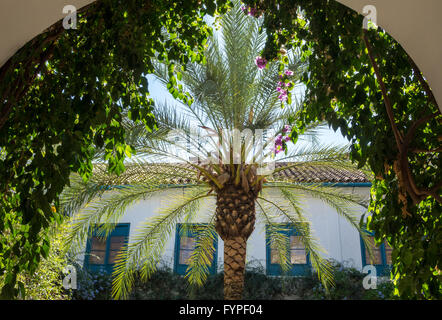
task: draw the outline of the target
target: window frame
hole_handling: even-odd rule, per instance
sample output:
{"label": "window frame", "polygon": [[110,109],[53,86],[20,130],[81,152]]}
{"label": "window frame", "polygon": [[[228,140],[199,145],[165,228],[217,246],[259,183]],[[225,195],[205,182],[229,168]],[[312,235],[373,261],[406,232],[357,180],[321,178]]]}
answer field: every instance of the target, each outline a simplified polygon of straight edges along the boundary
{"label": "window frame", "polygon": [[126,244],[129,238],[130,227],[130,223],[117,223],[111,233],[105,238],[106,244],[105,251],[105,255],[103,263],[99,264],[92,264],[89,262],[92,246],[92,238],[98,236],[97,231],[100,225],[95,225],[94,227],[90,227],[93,229],[91,237],[88,237],[86,246],[86,250],[84,260],[84,268],[92,272],[104,271],[108,273],[112,273],[115,264],[108,263],[110,254],[110,247],[111,241],[109,240],[113,237],[121,236],[125,237],[124,243]]}
{"label": "window frame", "polygon": [[[376,270],[376,274],[380,276],[389,276],[391,271],[392,265],[387,263],[386,251],[385,246],[385,242],[382,242],[379,248],[381,254],[381,258],[382,264],[374,265],[372,266],[374,266]],[[366,247],[363,240],[361,236],[360,237],[361,251],[362,263],[362,267],[364,267],[371,264],[366,262],[368,258],[366,255]],[[374,237],[375,236],[374,232],[366,230],[363,231],[370,237]]]}
{"label": "window frame", "polygon": [[[266,249],[266,274],[272,276],[279,276],[283,275],[294,276],[308,276],[312,271],[310,255],[305,248],[306,253],[306,264],[292,264],[292,268],[286,273],[283,273],[281,266],[278,264],[271,263],[271,246],[270,239],[268,231],[269,225],[266,225],[265,229]],[[293,224],[287,223],[278,224],[287,230],[280,231],[280,233],[286,234],[289,240],[287,244],[288,246],[288,250],[290,253],[290,236],[300,236],[300,233],[296,229]]]}
{"label": "window frame", "polygon": [[[181,237],[186,236],[192,238],[198,233],[196,231],[192,231],[188,227],[185,234],[182,234],[182,228],[186,223],[178,223],[176,226],[175,242],[174,251],[174,273],[181,275],[185,275],[187,271],[189,264],[181,264],[179,259],[181,250],[180,246],[181,244]],[[215,236],[213,244],[215,249],[214,251],[212,264],[209,268],[209,274],[213,275],[217,273],[218,246],[218,234],[214,233]],[[186,225],[199,226],[206,226],[209,224],[203,223],[188,223]]]}

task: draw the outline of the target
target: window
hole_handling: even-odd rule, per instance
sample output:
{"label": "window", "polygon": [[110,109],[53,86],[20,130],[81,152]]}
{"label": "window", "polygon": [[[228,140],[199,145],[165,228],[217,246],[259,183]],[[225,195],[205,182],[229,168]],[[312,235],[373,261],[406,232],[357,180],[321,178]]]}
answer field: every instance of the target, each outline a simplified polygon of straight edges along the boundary
{"label": "window", "polygon": [[[287,236],[287,247],[289,251],[292,268],[289,272],[289,275],[300,276],[306,275],[311,271],[311,267],[308,254],[302,241],[302,238],[292,224],[281,224],[282,227],[280,232]],[[266,230],[266,271],[268,275],[282,275],[282,269],[279,263],[280,258],[278,250],[272,242],[270,238],[269,228],[267,225]]]}
{"label": "window", "polygon": [[371,259],[367,247],[365,247],[365,255],[367,264],[378,265],[382,265],[382,256],[381,247],[376,247],[375,244],[374,237],[370,236],[368,239],[368,243],[369,242],[372,249],[372,255]]}
{"label": "window", "polygon": [[292,235],[290,237],[290,255],[291,263],[294,264],[306,264],[307,262],[307,257],[304,244],[303,245],[302,240],[300,236],[296,236]]}
{"label": "window", "polygon": [[386,264],[391,266],[392,264],[392,249],[389,244],[385,241],[384,244],[385,256],[386,260]]}
{"label": "window", "polygon": [[[128,223],[117,224],[114,229],[108,237],[104,239],[105,238],[98,236],[95,231],[90,239],[88,239],[86,248],[85,263],[85,267],[92,271],[104,270],[105,271],[111,273],[118,254],[128,239],[130,226],[129,222]],[[94,230],[98,230],[97,226]]]}
{"label": "window", "polygon": [[371,265],[375,266],[378,275],[383,276],[388,276],[390,272],[392,261],[391,257],[392,255],[392,249],[386,241],[379,246],[375,246],[374,233],[372,232],[366,231],[368,234],[368,241],[372,249],[372,257],[369,256],[369,253],[361,237],[360,241],[361,241],[362,262],[363,266],[367,265]]}
{"label": "window", "polygon": [[[189,265],[189,260],[197,245],[197,238],[201,231],[207,228],[207,224],[178,224],[176,230],[174,262],[174,271],[178,274],[185,275]],[[218,243],[217,239],[218,237],[216,233],[214,233],[214,240],[213,245],[215,249],[211,264],[209,267],[210,274],[215,274],[217,269],[217,255]]]}
{"label": "window", "polygon": [[186,236],[182,236],[181,238],[180,236],[180,247],[179,260],[179,264],[187,265],[189,264],[189,260],[194,250],[195,246],[195,238]]}

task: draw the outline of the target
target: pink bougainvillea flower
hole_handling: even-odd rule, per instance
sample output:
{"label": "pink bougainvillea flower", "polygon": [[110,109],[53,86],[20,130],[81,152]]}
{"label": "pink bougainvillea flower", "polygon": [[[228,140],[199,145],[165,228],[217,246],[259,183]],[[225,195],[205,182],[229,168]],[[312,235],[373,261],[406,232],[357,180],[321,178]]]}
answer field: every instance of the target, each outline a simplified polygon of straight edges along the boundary
{"label": "pink bougainvillea flower", "polygon": [[284,139],[286,142],[290,141],[291,140],[289,136],[285,136]]}
{"label": "pink bougainvillea flower", "polygon": [[278,99],[282,101],[283,101],[283,102],[288,100],[288,96],[286,91],[285,91],[280,95],[279,94]]}
{"label": "pink bougainvillea flower", "polygon": [[281,145],[282,143],[282,135],[280,134],[276,137],[275,142],[276,145]]}
{"label": "pink bougainvillea flower", "polygon": [[284,93],[286,91],[284,89],[279,86],[278,86],[276,90],[277,91],[281,93]]}
{"label": "pink bougainvillea flower", "polygon": [[290,70],[286,70],[285,73],[285,75],[290,76],[294,75],[294,72]]}
{"label": "pink bougainvillea flower", "polygon": [[255,61],[255,64],[259,67],[257,68],[262,69],[266,67],[267,61],[266,59],[259,56],[258,56]]}
{"label": "pink bougainvillea flower", "polygon": [[285,125],[282,131],[285,133],[291,131],[291,129],[290,125]]}

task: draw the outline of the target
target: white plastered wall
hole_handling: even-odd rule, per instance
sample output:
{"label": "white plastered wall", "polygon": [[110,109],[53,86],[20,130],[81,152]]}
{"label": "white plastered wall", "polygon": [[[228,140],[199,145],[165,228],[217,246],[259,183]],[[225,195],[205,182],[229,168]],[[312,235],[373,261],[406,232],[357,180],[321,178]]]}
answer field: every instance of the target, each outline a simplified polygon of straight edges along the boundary
{"label": "white plastered wall", "polygon": [[[313,233],[326,252],[324,256],[344,263],[362,270],[360,239],[357,230],[344,218],[338,215],[336,211],[320,200],[304,195],[301,199],[301,204],[304,209],[305,217],[310,221]],[[130,223],[130,240],[136,233],[138,227],[147,219],[154,216],[164,207],[172,204],[177,195],[185,192],[185,188],[178,188],[159,193],[147,199],[138,202],[129,207],[120,222],[125,223]],[[265,224],[258,219],[254,231],[247,242],[247,261],[256,260],[265,267],[266,259],[265,232]],[[214,211],[215,198],[209,198],[203,202],[194,222],[207,222],[208,215]],[[165,247],[164,262],[171,267],[173,266],[175,239],[175,232],[173,232]],[[343,192],[356,193],[368,198],[370,188],[366,187],[353,187],[349,188],[335,188]],[[222,270],[223,264],[223,242],[219,237],[218,242],[218,270]],[[267,196],[278,204],[282,203],[281,195],[276,191],[268,191]],[[366,210],[361,207],[355,206],[354,210],[357,220]],[[79,256],[79,261],[84,260],[83,256]]]}

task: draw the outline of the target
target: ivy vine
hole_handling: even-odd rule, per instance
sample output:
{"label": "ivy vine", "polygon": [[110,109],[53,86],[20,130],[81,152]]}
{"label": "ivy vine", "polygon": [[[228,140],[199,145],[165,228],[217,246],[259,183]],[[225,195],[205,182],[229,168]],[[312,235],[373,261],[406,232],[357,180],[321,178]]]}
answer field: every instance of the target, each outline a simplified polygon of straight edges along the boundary
{"label": "ivy vine", "polygon": [[380,27],[363,29],[364,17],[338,2],[329,0],[299,0],[285,1],[263,0],[244,0],[250,11],[264,13],[263,29],[267,34],[268,40],[261,56],[267,60],[278,59],[283,62],[284,51],[291,48],[297,48],[308,63],[308,68],[302,79],[306,87],[306,107],[302,121],[293,124],[292,137],[296,136],[309,122],[325,119],[335,131],[339,129],[351,142],[351,158],[361,167],[369,165],[375,176],[371,192],[371,201],[367,227],[375,232],[377,242],[387,241],[393,248],[393,267],[392,274],[396,287],[396,294],[403,298],[438,299],[442,297],[442,275],[439,268],[442,264],[442,179],[441,159],[442,121],[440,109],[426,80],[412,59],[399,44]]}

